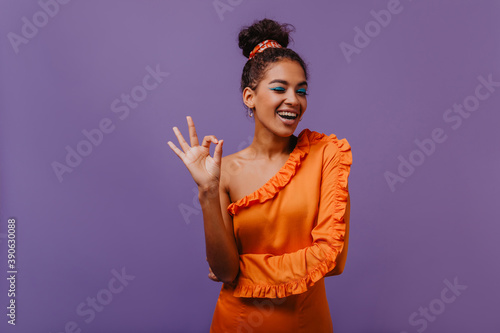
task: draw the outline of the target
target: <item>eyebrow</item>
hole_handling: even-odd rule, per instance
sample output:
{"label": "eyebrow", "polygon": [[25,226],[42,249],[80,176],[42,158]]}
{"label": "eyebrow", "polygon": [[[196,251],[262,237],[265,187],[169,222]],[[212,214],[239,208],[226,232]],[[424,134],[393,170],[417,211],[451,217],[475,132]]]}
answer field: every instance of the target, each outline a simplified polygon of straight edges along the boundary
{"label": "eyebrow", "polygon": [[[280,84],[288,85],[289,83],[285,80],[276,79],[269,82],[269,84],[276,83],[282,83]],[[298,86],[304,86],[302,85],[308,86],[307,81],[303,81],[299,83]]]}

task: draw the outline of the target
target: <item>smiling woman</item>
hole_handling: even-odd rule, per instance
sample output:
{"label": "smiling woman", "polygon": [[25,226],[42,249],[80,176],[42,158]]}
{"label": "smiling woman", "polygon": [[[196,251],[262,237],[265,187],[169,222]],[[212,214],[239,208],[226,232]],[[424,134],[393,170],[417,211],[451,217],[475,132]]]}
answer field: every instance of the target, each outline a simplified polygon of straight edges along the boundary
{"label": "smiling woman", "polygon": [[[339,140],[334,134],[328,135],[305,129],[297,136],[293,135],[307,108],[307,67],[299,55],[287,47],[292,26],[264,19],[240,30],[239,45],[248,59],[244,67],[241,82],[242,98],[250,117],[256,122],[253,140],[247,148],[222,158],[222,141],[211,135],[205,136],[200,146],[192,118],[187,116],[191,147],[187,143],[178,129],[173,127],[183,152],[169,141],[170,147],[185,164],[198,186],[203,215],[209,276],[214,281],[223,282],[214,312],[210,332],[302,332],[329,333],[334,331],[325,290],[324,277],[342,274],[347,254],[349,222],[349,203],[348,178],[352,161],[350,146],[346,139]],[[208,155],[211,141],[216,144],[213,158]]]}
{"label": "smiling woman", "polygon": [[[307,83],[303,68],[294,61],[288,60],[283,60],[277,63],[269,65],[267,72],[261,83],[254,90],[247,86],[243,91],[243,98],[245,105],[250,109],[250,116],[254,117],[256,125],[256,130],[261,127],[266,120],[266,107],[273,109],[268,113],[282,122],[286,125],[291,126],[294,131],[307,107]],[[256,110],[256,105],[260,105],[259,113]]]}

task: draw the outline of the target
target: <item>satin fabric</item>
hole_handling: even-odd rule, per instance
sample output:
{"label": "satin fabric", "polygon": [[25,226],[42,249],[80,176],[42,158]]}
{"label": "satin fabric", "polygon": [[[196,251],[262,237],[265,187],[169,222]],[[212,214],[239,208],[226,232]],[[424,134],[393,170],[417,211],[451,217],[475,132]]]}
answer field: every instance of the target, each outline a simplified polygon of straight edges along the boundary
{"label": "satin fabric", "polygon": [[327,135],[305,129],[298,135],[296,146],[281,169],[259,189],[228,206],[227,210],[233,218],[234,234],[240,255],[240,272],[233,283],[223,283],[215,309],[209,333],[240,332],[310,332],[321,333],[334,332],[324,285],[324,278],[336,267],[336,258],[344,246],[346,208],[348,195],[347,185],[352,158],[350,145],[346,139],[339,140],[334,134]]}

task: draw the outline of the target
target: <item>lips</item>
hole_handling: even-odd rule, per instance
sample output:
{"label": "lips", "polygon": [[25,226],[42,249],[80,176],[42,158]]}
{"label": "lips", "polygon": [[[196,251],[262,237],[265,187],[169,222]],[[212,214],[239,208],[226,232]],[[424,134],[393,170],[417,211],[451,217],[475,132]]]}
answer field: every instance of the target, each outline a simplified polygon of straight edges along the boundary
{"label": "lips", "polygon": [[280,109],[282,110],[277,110],[276,113],[283,112],[288,112],[293,113],[297,115],[297,117],[299,116],[299,112],[295,110],[291,109]]}
{"label": "lips", "polygon": [[[281,121],[286,125],[294,125],[297,121],[298,123],[299,116],[299,112],[295,111],[297,110],[284,109],[282,110],[277,110],[276,113]],[[285,115],[281,116],[280,117],[279,112],[287,112],[289,116]],[[291,118],[290,114],[294,114],[295,116],[295,118]]]}

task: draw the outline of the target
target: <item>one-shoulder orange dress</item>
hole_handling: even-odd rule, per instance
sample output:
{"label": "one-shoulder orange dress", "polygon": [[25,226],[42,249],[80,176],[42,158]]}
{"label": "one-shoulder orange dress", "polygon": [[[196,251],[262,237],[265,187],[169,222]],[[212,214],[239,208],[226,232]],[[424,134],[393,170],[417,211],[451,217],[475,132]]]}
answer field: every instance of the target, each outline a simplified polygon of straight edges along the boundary
{"label": "one-shoulder orange dress", "polygon": [[313,333],[334,332],[323,279],[336,267],[336,259],[344,246],[345,220],[348,196],[348,178],[352,162],[351,147],[346,139],[339,140],[334,134],[327,135],[306,129],[300,132],[294,149],[281,169],[258,190],[229,205],[227,209],[233,218],[234,234],[240,256],[240,269],[237,278],[231,283],[223,283],[215,308],[209,333],[264,333],[294,332]]}

